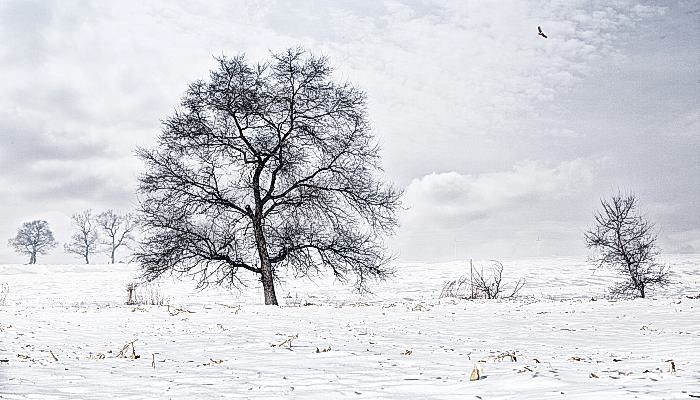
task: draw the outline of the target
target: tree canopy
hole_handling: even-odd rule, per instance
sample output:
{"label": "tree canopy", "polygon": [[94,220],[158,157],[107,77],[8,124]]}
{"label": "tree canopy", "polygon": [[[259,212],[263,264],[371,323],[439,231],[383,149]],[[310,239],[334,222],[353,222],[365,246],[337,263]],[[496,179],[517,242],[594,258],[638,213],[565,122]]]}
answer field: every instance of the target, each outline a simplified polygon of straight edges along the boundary
{"label": "tree canopy", "polygon": [[251,65],[244,56],[219,59],[208,80],[196,81],[190,85],[178,110],[165,120],[155,148],[139,148],[138,155],[146,163],[146,172],[139,178],[140,218],[146,232],[135,258],[142,263],[146,278],[153,279],[167,272],[197,275],[201,286],[213,283],[236,285],[239,271],[248,271],[259,275],[263,285],[266,304],[277,304],[273,283],[281,270],[289,270],[296,276],[307,276],[327,269],[343,282],[354,275],[356,288],[364,289],[369,278],[380,278],[386,275],[388,259],[381,240],[397,226],[396,211],[399,206],[400,191],[380,180],[380,154],[367,119],[365,93],[346,82],[340,83],[333,80],[328,60],[296,48],[272,55],[270,62]]}

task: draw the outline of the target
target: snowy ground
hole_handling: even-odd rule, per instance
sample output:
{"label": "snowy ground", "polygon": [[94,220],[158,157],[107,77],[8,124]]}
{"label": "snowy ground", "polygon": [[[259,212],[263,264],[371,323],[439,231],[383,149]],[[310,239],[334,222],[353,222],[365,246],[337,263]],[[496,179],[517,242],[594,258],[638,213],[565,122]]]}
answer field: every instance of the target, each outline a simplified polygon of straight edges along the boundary
{"label": "snowy ground", "polygon": [[[197,292],[189,282],[162,282],[150,288],[169,298],[169,306],[126,306],[126,283],[136,280],[136,267],[127,265],[107,266],[0,266],[0,283],[7,282],[11,289],[5,305],[0,307],[0,361],[0,386],[0,399],[101,399],[316,398],[523,399],[686,398],[700,397],[700,300],[688,299],[700,292],[700,256],[673,256],[665,260],[674,268],[676,283],[651,299],[612,302],[602,297],[612,275],[589,267],[580,259],[515,260],[504,262],[509,279],[524,275],[528,283],[521,299],[510,301],[470,301],[438,298],[443,284],[469,270],[464,263],[432,264],[398,264],[394,280],[373,286],[374,295],[361,297],[331,280],[283,282],[277,292],[284,307],[259,306],[262,296],[255,284],[239,293],[215,289]],[[137,359],[116,357],[125,344],[133,341]],[[468,375],[477,363],[483,368],[482,380],[471,382]],[[291,346],[277,346],[292,336]],[[673,359],[677,372],[668,372]],[[516,355],[513,362],[506,352]]]}

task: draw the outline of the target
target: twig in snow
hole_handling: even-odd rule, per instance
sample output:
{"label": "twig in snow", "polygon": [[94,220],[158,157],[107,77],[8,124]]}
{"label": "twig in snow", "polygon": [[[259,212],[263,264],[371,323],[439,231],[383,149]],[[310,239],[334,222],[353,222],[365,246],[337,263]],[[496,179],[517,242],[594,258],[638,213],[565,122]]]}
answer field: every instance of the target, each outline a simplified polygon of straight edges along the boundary
{"label": "twig in snow", "polygon": [[3,306],[8,295],[10,289],[9,284],[5,283],[1,283],[3,284],[0,284],[0,306]]}
{"label": "twig in snow", "polygon": [[666,362],[670,362],[669,371],[669,372],[674,373],[676,372],[676,366],[674,361],[672,360],[666,360]]}
{"label": "twig in snow", "polygon": [[173,307],[173,309],[171,312],[171,306],[169,305],[168,304],[167,309],[171,316],[175,316],[181,313],[195,313],[183,307]]}
{"label": "twig in snow", "polygon": [[240,305],[236,306],[229,305],[221,303],[214,303],[216,304],[225,307],[229,308],[234,309],[234,314],[238,314],[239,310],[240,312],[241,307]]}
{"label": "twig in snow", "polygon": [[[117,358],[129,358],[133,360],[140,358],[140,355],[136,354],[134,344],[136,340],[134,340],[124,345],[123,347],[117,355]],[[127,356],[129,347],[131,347],[131,354]]]}
{"label": "twig in snow", "polygon": [[298,338],[299,335],[297,333],[296,335],[290,336],[282,342],[278,344],[272,344],[271,347],[282,347],[286,345],[288,349],[290,349],[291,351],[292,345],[292,341]]}
{"label": "twig in snow", "polygon": [[507,358],[509,358],[511,362],[517,362],[517,357],[515,353],[516,352],[506,352],[499,354],[496,358],[496,360],[501,361]]}

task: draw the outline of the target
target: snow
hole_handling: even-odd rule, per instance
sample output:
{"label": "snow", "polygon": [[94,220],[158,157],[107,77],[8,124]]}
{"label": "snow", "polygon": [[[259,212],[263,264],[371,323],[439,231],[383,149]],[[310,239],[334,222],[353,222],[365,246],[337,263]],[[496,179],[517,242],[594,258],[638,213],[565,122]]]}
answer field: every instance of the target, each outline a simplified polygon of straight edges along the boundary
{"label": "snow", "polygon": [[[212,288],[197,292],[191,281],[167,280],[139,289],[142,294],[155,289],[168,298],[169,306],[125,305],[127,283],[137,280],[138,268],[132,265],[0,265],[0,283],[7,282],[11,289],[4,306],[0,306],[0,360],[0,393],[1,399],[284,398],[323,399],[349,398],[516,399],[687,398],[700,395],[700,300],[687,298],[700,292],[700,255],[678,255],[665,258],[674,271],[674,284],[646,299],[612,301],[604,297],[605,289],[614,279],[613,273],[588,266],[582,258],[554,258],[504,261],[506,279],[526,278],[527,284],[520,299],[505,301],[471,301],[439,297],[444,282],[468,272],[468,263],[397,264],[395,278],[372,286],[373,295],[361,295],[325,276],[312,281],[287,278],[277,288],[282,307],[263,306],[260,288],[251,279],[241,292]],[[125,344],[133,340],[137,359],[116,357]],[[482,369],[482,380],[470,381],[468,377],[475,365]],[[670,373],[672,359],[677,370]]]}

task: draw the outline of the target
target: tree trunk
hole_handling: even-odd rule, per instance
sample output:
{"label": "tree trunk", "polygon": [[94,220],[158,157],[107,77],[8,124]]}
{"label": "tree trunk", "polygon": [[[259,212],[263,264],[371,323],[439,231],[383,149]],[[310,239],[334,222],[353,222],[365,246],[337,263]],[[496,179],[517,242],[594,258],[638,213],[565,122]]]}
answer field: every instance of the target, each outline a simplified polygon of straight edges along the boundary
{"label": "tree trunk", "polygon": [[274,278],[266,241],[263,229],[263,214],[260,187],[260,177],[262,170],[262,165],[258,165],[253,176],[253,188],[255,203],[255,212],[247,205],[247,210],[252,218],[253,225],[257,248],[260,260],[261,270],[261,281],[263,286],[265,301],[265,305],[278,305],[274,287]]}
{"label": "tree trunk", "polygon": [[85,254],[85,260],[86,264],[89,264],[89,254],[87,251]]}
{"label": "tree trunk", "polygon": [[261,279],[263,286],[265,301],[265,305],[278,305],[278,304],[274,287],[274,278],[272,272],[271,265],[268,257],[267,257],[267,262],[261,264],[262,268],[262,274]]}
{"label": "tree trunk", "polygon": [[278,305],[274,285],[274,278],[272,268],[262,227],[262,221],[256,216],[253,223],[255,238],[261,266],[261,281],[263,286],[265,301],[265,305]]}
{"label": "tree trunk", "polygon": [[115,262],[115,239],[113,234],[112,238],[111,255],[111,264],[114,264]]}

